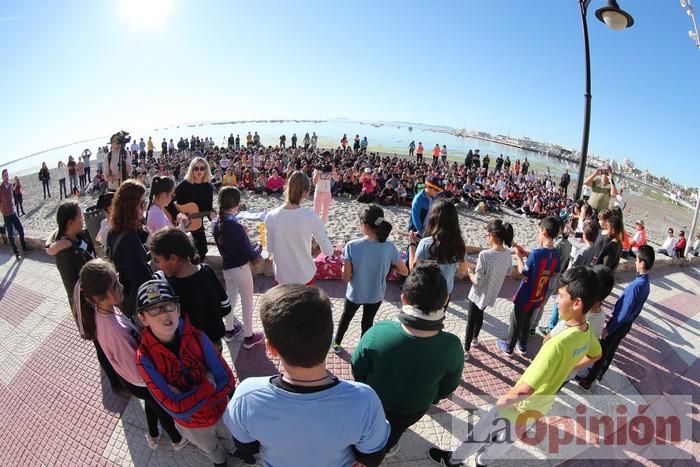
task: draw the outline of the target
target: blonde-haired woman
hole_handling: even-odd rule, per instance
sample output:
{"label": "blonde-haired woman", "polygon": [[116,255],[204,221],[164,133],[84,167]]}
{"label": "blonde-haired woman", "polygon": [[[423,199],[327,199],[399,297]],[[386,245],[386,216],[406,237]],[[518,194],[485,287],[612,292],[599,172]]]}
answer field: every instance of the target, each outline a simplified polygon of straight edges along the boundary
{"label": "blonde-haired woman", "polygon": [[212,220],[214,188],[210,182],[212,177],[210,166],[206,159],[202,157],[195,157],[190,163],[183,181],[179,183],[175,191],[175,201],[177,210],[190,216],[193,221],[188,229],[191,233],[201,261],[203,261],[208,250],[204,226],[202,220],[204,216]]}
{"label": "blonde-haired woman", "polygon": [[321,251],[327,255],[338,254],[334,249],[328,237],[321,218],[310,209],[301,207],[301,203],[307,198],[311,187],[311,183],[307,175],[299,170],[290,175],[285,188],[285,204],[269,212],[264,220],[267,234],[267,250],[273,257],[274,272],[277,283],[282,284],[312,284],[316,271],[316,267],[311,253],[312,237],[319,244]]}

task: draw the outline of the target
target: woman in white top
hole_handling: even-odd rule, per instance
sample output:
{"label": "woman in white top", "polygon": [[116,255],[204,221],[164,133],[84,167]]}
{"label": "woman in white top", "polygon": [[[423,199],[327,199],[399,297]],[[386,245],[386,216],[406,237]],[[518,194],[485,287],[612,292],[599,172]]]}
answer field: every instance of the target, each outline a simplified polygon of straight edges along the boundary
{"label": "woman in white top", "polygon": [[275,278],[278,284],[311,284],[316,273],[316,266],[311,254],[312,238],[318,243],[323,253],[336,256],[341,253],[335,250],[328,237],[324,226],[320,218],[312,211],[300,206],[303,200],[308,196],[310,189],[310,181],[307,175],[300,171],[296,171],[289,176],[285,190],[285,204],[269,212],[264,221],[267,234],[267,250],[273,257],[273,262]]}
{"label": "woman in white top", "polygon": [[61,161],[59,161],[58,164],[57,172],[59,183],[60,199],[63,199],[64,197],[68,198],[67,194],[66,181],[68,174],[67,168],[65,164]]}
{"label": "woman in white top", "polygon": [[468,297],[468,318],[465,341],[465,361],[470,358],[470,349],[471,345],[479,346],[478,336],[483,322],[483,311],[488,306],[493,306],[500,291],[506,277],[512,273],[513,265],[511,251],[505,248],[504,244],[508,247],[512,246],[514,235],[513,227],[508,223],[504,223],[499,219],[494,219],[488,223],[486,236],[490,245],[489,250],[480,251],[475,269],[469,269],[468,274],[472,284]]}
{"label": "woman in white top", "polygon": [[331,153],[325,150],[322,155],[323,163],[321,167],[314,170],[313,175],[313,184],[315,185],[314,198],[314,212],[320,216],[324,225],[328,218],[331,203],[332,199],[331,192],[332,183],[336,173],[334,165],[330,161]]}

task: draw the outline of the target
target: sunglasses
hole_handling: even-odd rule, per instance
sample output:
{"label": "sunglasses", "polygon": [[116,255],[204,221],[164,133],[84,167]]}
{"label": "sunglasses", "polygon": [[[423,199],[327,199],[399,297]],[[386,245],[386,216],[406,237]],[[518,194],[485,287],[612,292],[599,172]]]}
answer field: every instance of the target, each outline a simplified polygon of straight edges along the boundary
{"label": "sunglasses", "polygon": [[198,171],[196,172],[202,171],[202,172],[206,170],[207,169],[203,166],[195,166],[194,168],[193,166],[193,171]]}
{"label": "sunglasses", "polygon": [[175,312],[179,310],[179,304],[171,301],[172,302],[166,302],[159,306],[150,307],[140,312],[145,313],[152,317],[156,317],[163,313]]}

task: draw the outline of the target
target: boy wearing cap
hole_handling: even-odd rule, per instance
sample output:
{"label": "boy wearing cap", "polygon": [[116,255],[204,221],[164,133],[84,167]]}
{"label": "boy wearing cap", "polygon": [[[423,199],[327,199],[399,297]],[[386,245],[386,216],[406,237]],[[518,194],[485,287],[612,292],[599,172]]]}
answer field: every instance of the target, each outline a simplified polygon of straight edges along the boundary
{"label": "boy wearing cap", "polygon": [[428,176],[425,181],[425,188],[416,195],[413,200],[411,210],[411,215],[409,227],[409,231],[416,231],[422,237],[425,225],[424,224],[431,205],[435,197],[443,191],[442,183],[438,176]]}
{"label": "boy wearing cap", "polygon": [[640,247],[647,244],[645,226],[644,221],[640,219],[635,222],[635,232],[633,237],[630,241],[630,249],[629,254],[633,257],[635,257]]}
{"label": "boy wearing cap", "polygon": [[234,388],[235,382],[231,369],[206,335],[191,325],[188,319],[181,320],[179,300],[166,280],[154,279],[142,284],[137,293],[138,316],[144,328],[136,355],[137,366],[149,390],[155,399],[173,418],[183,436],[203,451],[215,466],[226,466],[226,451],[233,452],[235,448],[222,419],[228,400],[228,395]]}

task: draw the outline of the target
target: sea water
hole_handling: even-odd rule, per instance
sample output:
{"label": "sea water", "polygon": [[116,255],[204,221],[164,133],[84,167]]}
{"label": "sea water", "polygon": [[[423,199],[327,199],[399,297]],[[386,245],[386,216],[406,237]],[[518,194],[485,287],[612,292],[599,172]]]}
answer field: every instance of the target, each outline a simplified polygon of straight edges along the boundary
{"label": "sea water", "polygon": [[[292,134],[297,133],[297,146],[303,146],[304,134],[316,132],[319,148],[337,148],[343,135],[347,134],[348,144],[352,146],[355,135],[368,138],[368,150],[407,155],[409,144],[422,142],[425,150],[424,158],[430,162],[435,144],[446,145],[449,159],[462,163],[468,150],[479,149],[482,157],[487,154],[491,157],[490,169],[494,168],[497,155],[509,156],[513,164],[518,159],[522,161],[527,157],[532,169],[539,174],[548,171],[557,177],[568,168],[572,179],[576,178],[577,164],[538,153],[492,142],[449,134],[450,128],[416,123],[396,122],[370,122],[342,120],[300,121],[293,120],[277,121],[213,122],[184,124],[146,130],[123,129],[130,132],[133,141],[142,138],[145,142],[150,135],[157,152],[159,152],[163,138],[177,142],[182,137],[199,136],[202,140],[205,136],[213,139],[215,145],[224,145],[229,135],[240,136],[241,144],[245,145],[247,132],[258,132],[264,146],[274,146],[279,144],[279,136],[285,133],[287,147],[291,146]],[[39,170],[43,161],[52,169],[56,167],[59,161],[67,162],[69,154],[77,160],[85,149],[91,149],[94,161],[98,147],[108,145],[109,135],[75,143],[71,143],[21,158],[3,165],[13,175],[26,175]]]}

